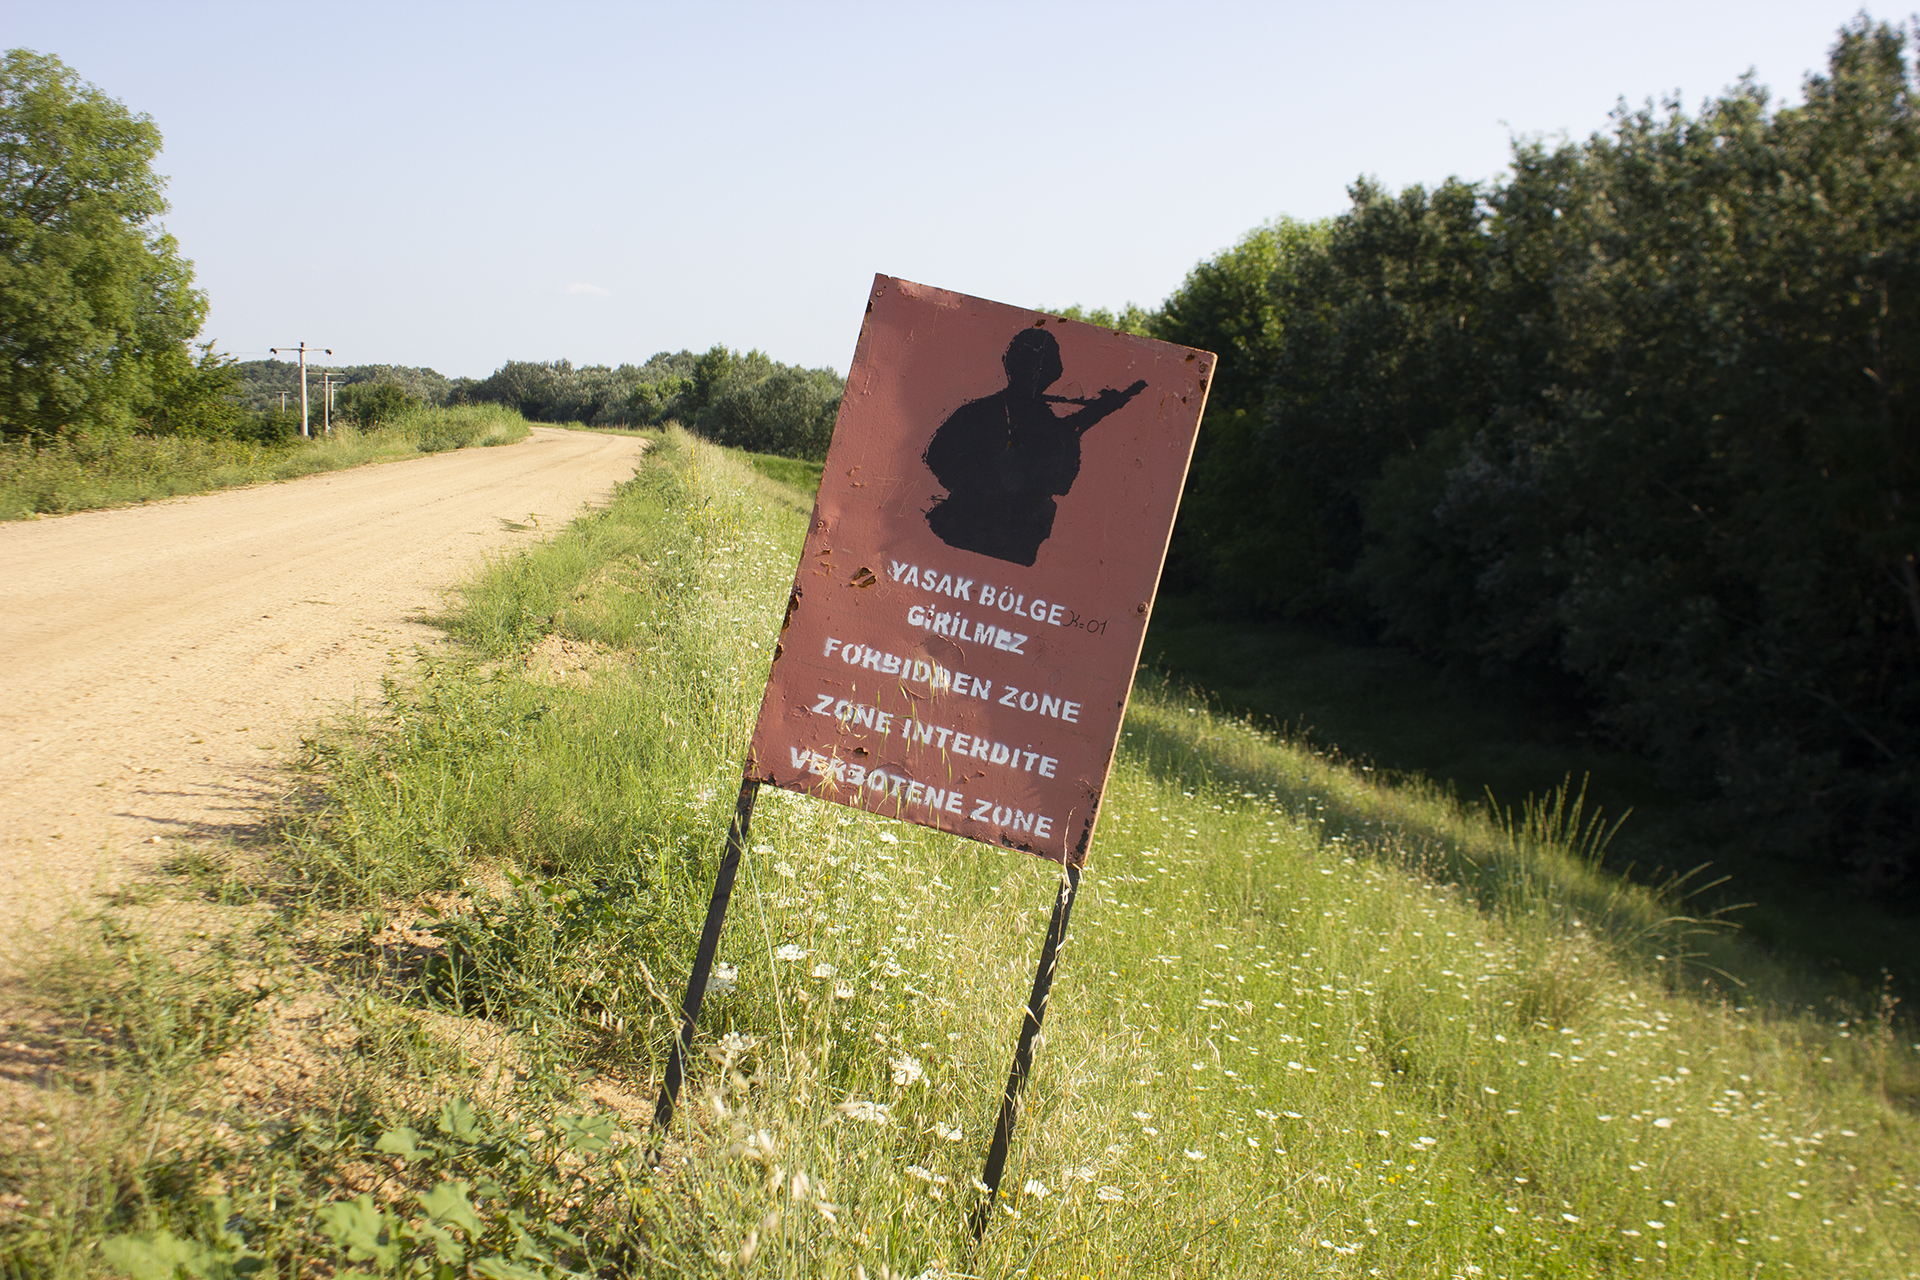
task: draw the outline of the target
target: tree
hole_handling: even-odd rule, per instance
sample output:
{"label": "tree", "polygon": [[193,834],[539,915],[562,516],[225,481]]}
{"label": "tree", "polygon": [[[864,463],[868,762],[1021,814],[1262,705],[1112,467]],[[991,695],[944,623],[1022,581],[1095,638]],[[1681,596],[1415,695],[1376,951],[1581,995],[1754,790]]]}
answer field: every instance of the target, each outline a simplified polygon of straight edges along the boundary
{"label": "tree", "polygon": [[1291,283],[1303,262],[1324,248],[1331,227],[1328,222],[1306,223],[1283,217],[1250,231],[1237,245],[1196,266],[1178,289],[1149,320],[1145,332],[1160,339],[1213,352],[1219,357],[1209,394],[1208,413],[1257,410],[1279,354],[1283,323],[1274,291]]}
{"label": "tree", "polygon": [[1056,311],[1060,317],[1128,334],[1147,335],[1155,316],[1134,303],[1128,303],[1118,314],[1107,308],[1096,307],[1090,310],[1078,304]]}
{"label": "tree", "polygon": [[1212,583],[1221,601],[1233,596],[1241,606],[1265,604],[1265,593],[1249,596],[1237,584],[1263,577],[1262,568],[1296,551],[1275,543],[1286,538],[1284,505],[1289,499],[1256,437],[1257,421],[1281,346],[1284,325],[1276,297],[1324,248],[1331,224],[1282,218],[1252,230],[1234,246],[1197,265],[1160,309],[1144,319],[1147,335],[1212,352],[1218,356],[1180,514],[1174,529],[1162,581],[1178,591]]}
{"label": "tree", "polygon": [[206,437],[228,437],[246,428],[248,412],[240,400],[241,378],[235,358],[215,351],[213,342],[193,344],[199,355],[191,355],[188,344],[175,343],[157,353],[151,370],[152,396],[143,418],[143,431]]}
{"label": "tree", "polygon": [[[1489,194],[1485,264],[1463,292],[1461,333],[1499,341],[1462,349],[1444,326],[1411,332],[1377,409],[1382,423],[1433,426],[1425,446],[1369,455],[1362,435],[1332,439],[1366,501],[1364,552],[1351,576],[1391,635],[1445,657],[1514,670],[1555,671],[1579,680],[1601,726],[1664,763],[1672,779],[1721,796],[1720,820],[1738,816],[1747,848],[1823,858],[1874,886],[1920,889],[1920,519],[1910,495],[1920,488],[1920,310],[1920,96],[1904,30],[1859,19],[1842,32],[1826,75],[1808,79],[1804,106],[1774,111],[1757,85],[1744,84],[1691,117],[1677,103],[1619,114],[1610,133],[1558,148],[1518,147],[1512,177]],[[1384,330],[1357,345],[1376,362],[1403,348]],[[1363,386],[1325,358],[1317,366],[1327,385]],[[1419,370],[1457,371],[1435,383]]]}
{"label": "tree", "polygon": [[164,181],[151,167],[162,140],[152,120],[111,99],[53,56],[15,48],[0,62],[0,355],[0,435],[50,436],[72,428],[124,425],[155,404],[157,372],[178,372],[177,358],[204,318],[207,299],[192,286],[191,265],[156,221],[168,207],[162,195]]}
{"label": "tree", "polygon": [[1801,856],[1920,900],[1920,502],[1920,86],[1910,30],[1860,17],[1841,31],[1825,74],[1808,78],[1803,106],[1778,109],[1749,81],[1690,114],[1676,101],[1618,112],[1610,129],[1583,142],[1517,141],[1511,171],[1496,182],[1387,191],[1365,180],[1323,237],[1276,258],[1257,232],[1231,254],[1201,266],[1157,317],[1156,334],[1220,351],[1222,361],[1181,519],[1197,575],[1223,604],[1370,630],[1452,664],[1559,688],[1616,741],[1647,753],[1750,853]]}
{"label": "tree", "polygon": [[844,387],[843,381],[829,370],[780,366],[766,376],[756,379],[736,379],[722,386],[694,423],[701,434],[725,446],[816,461],[825,459]]}

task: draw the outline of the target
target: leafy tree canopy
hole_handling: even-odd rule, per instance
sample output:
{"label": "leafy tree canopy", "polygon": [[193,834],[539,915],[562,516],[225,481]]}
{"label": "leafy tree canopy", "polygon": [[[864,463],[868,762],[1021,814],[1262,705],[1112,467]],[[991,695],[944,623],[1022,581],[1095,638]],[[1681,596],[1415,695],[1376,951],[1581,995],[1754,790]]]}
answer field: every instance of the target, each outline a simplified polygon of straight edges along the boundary
{"label": "leafy tree canopy", "polygon": [[151,168],[162,138],[149,117],[131,112],[51,56],[17,48],[0,59],[0,356],[0,434],[48,436],[76,427],[123,425],[154,406],[157,380],[179,382],[178,362],[205,315],[206,297],[191,286],[192,268],[156,221],[166,210],[162,180]]}
{"label": "leafy tree canopy", "polygon": [[1125,333],[1144,335],[1148,333],[1153,314],[1134,304],[1130,303],[1118,313],[1106,308],[1087,309],[1077,304],[1053,312],[1063,318],[1087,323]]}
{"label": "leafy tree canopy", "polygon": [[1688,114],[1677,101],[1620,111],[1604,134],[1553,146],[1521,139],[1501,180],[1389,191],[1363,179],[1332,226],[1276,248],[1263,229],[1196,272],[1154,320],[1155,333],[1221,352],[1218,386],[1182,516],[1186,570],[1226,606],[1364,629],[1468,668],[1528,674],[1573,688],[1601,728],[1652,756],[1761,848],[1825,859],[1871,885],[1920,884],[1920,404],[1915,398],[1920,351],[1920,85],[1907,30],[1859,18],[1845,28],[1800,106],[1779,110],[1750,82]]}

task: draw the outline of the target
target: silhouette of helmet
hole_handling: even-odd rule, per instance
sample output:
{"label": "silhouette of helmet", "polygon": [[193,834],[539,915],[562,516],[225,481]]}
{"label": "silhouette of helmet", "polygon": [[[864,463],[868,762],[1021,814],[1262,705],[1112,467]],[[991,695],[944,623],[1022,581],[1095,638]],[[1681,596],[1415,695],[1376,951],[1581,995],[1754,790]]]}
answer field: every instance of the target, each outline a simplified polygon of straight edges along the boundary
{"label": "silhouette of helmet", "polygon": [[1063,375],[1064,369],[1056,339],[1044,329],[1028,328],[1015,335],[1003,356],[1003,366],[1008,376],[1010,390],[1037,393],[1052,385]]}

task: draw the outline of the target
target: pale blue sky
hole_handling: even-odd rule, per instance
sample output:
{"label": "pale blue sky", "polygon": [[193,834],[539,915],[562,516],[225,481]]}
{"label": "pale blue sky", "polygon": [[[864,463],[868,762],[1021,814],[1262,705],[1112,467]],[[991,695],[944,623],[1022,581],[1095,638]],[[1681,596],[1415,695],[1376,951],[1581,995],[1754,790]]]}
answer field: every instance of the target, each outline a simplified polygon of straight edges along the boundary
{"label": "pale blue sky", "polygon": [[244,354],[300,340],[334,348],[336,362],[426,364],[452,375],[483,375],[508,358],[638,361],[661,349],[759,346],[780,360],[846,369],[875,270],[1027,306],[1158,304],[1196,263],[1276,214],[1310,219],[1340,211],[1357,174],[1398,185],[1497,175],[1515,134],[1591,134],[1617,105],[1678,92],[1692,109],[1749,70],[1789,102],[1858,6],[1850,0],[1617,0],[1607,4],[1479,3],[573,4],[128,4],[0,0],[0,44],[51,52],[162,128],[173,210],[167,220],[213,301],[206,335]]}

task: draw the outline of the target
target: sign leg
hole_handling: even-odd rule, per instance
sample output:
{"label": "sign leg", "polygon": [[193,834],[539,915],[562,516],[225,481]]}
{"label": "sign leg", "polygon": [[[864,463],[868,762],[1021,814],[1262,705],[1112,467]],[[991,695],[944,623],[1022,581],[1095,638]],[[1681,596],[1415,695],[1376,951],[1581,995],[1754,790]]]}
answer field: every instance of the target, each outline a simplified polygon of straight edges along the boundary
{"label": "sign leg", "polygon": [[663,1131],[670,1125],[691,1047],[698,1015],[711,974],[720,936],[742,852],[748,837],[753,808],[760,783],[743,779],[721,859],[684,1000],[679,1030],[673,1045],[654,1118],[655,1126]]}
{"label": "sign leg", "polygon": [[1043,1019],[1061,947],[1081,875],[1078,867],[1069,865],[1056,897],[1021,1031],[982,1178],[986,1191],[971,1220],[976,1243],[984,1236],[999,1190],[1018,1113],[1020,1095],[1031,1071],[1034,1042]]}

